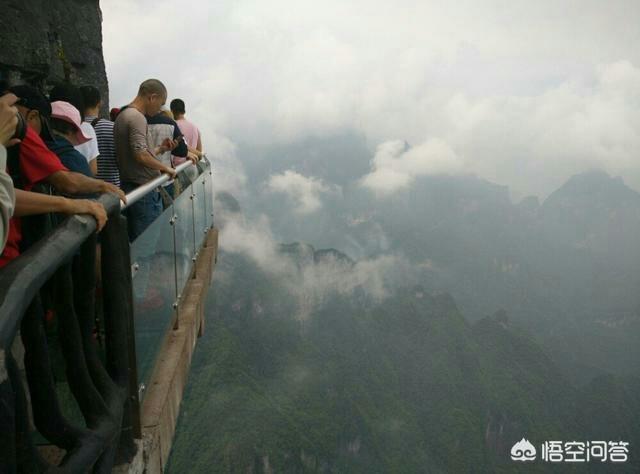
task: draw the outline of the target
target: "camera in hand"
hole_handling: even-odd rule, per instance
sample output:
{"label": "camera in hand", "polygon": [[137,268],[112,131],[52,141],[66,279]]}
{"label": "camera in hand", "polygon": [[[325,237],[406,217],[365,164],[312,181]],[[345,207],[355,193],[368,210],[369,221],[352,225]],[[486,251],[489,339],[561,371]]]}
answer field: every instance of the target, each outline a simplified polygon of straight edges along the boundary
{"label": "camera in hand", "polygon": [[12,139],[16,139],[23,140],[25,137],[27,129],[27,125],[24,119],[20,113],[17,113],[16,116],[18,120],[17,119],[16,129]]}

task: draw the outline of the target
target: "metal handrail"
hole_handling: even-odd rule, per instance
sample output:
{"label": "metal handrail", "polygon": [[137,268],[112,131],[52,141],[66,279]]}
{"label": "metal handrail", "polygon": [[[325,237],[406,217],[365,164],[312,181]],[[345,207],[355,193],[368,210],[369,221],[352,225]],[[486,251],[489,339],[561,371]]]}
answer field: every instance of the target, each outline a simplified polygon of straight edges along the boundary
{"label": "metal handrail", "polygon": [[[121,202],[121,210],[123,210],[130,206],[155,189],[172,179],[168,174],[164,173],[162,175],[138,187],[126,195],[127,203]],[[185,170],[191,166],[196,166],[190,161],[188,161],[179,165],[175,168],[176,174]]]}
{"label": "metal handrail", "polygon": [[[110,473],[116,459],[130,460],[137,449],[134,440],[141,437],[134,314],[134,295],[132,283],[130,247],[126,219],[120,212],[125,208],[115,195],[106,194],[99,197],[110,219],[101,233],[102,304],[105,340],[104,351],[100,351],[94,339],[95,319],[95,284],[96,220],[86,215],[71,216],[0,271],[0,472],[87,472]],[[64,329],[65,337],[58,338],[67,370],[74,375],[66,381],[86,423],[78,423],[61,409],[56,390],[44,327],[44,309],[55,309],[57,324]],[[68,452],[64,459],[56,467],[38,453],[30,433],[33,427],[51,443]],[[129,206],[172,178],[165,174],[139,187],[127,195]],[[11,349],[19,329],[23,341],[24,355],[16,357]],[[211,163],[204,157],[197,167],[199,177],[208,172],[211,176]],[[44,306],[41,290],[47,283],[55,286],[44,290],[46,295],[57,295]],[[182,173],[194,164],[189,161],[176,167],[177,173]],[[180,178],[189,178],[194,187],[201,180],[182,174]],[[191,215],[195,220],[195,208],[192,200]],[[205,221],[209,205],[204,203]],[[190,230],[195,234],[196,230],[193,223]]]}
{"label": "metal handrail", "polygon": [[[105,344],[102,352],[94,340],[95,318],[95,284],[96,220],[86,215],[75,215],[67,218],[20,256],[0,271],[0,472],[84,472],[109,473],[117,460],[130,461],[136,450],[134,439],[141,438],[140,413],[134,317],[134,297],[131,270],[131,259],[126,218],[120,212],[172,178],[164,174],[129,192],[125,206],[114,195],[104,194],[97,199],[105,208],[110,219],[101,232],[102,316]],[[66,370],[73,374],[66,379],[70,391],[85,421],[79,423],[65,413],[56,392],[51,352],[44,329],[44,309],[55,309],[57,328],[62,328],[57,341],[62,351]],[[64,460],[57,465],[50,464],[36,449],[30,432],[34,428],[52,444],[67,451]],[[195,187],[204,173],[211,175],[211,162],[204,157],[197,165],[188,160],[175,168],[179,174],[195,165],[198,177],[179,175]],[[25,353],[17,356],[11,351],[19,330]],[[195,210],[192,191],[191,215],[194,220],[191,227],[195,239]],[[43,287],[45,297],[54,295],[43,304]],[[205,222],[208,205],[204,202]]]}
{"label": "metal handrail", "polygon": [[[102,233],[102,269],[105,274],[105,325],[106,343],[104,364],[93,340],[93,297],[86,287],[69,288],[76,280],[82,279],[90,286],[95,284],[95,219],[85,215],[70,216],[63,223],[0,271],[0,403],[0,472],[85,472],[93,466],[93,472],[110,472],[120,445],[122,455],[128,459],[135,453],[134,430],[139,431],[139,418],[134,415],[138,401],[130,397],[135,384],[135,349],[130,343],[133,304],[130,294],[128,242],[125,219],[120,216],[118,201],[114,195],[103,195],[99,198],[110,218]],[[86,426],[77,425],[62,412],[53,384],[52,367],[43,332],[43,307],[39,296],[40,288],[55,274],[59,300],[54,305],[58,311],[58,324],[66,326],[66,337],[61,341],[66,366],[74,375],[70,388],[86,421]],[[30,413],[38,430],[51,442],[68,451],[65,460],[55,468],[36,451],[33,439],[26,434],[33,428],[29,425]],[[25,390],[18,363],[11,350],[19,328],[27,355],[23,359],[28,381],[29,396]],[[74,267],[68,259],[76,256],[82,266]]]}
{"label": "metal handrail", "polygon": [[[95,219],[87,215],[73,215],[44,239],[40,241],[18,258],[9,263],[0,273],[0,331],[0,350],[10,347],[18,329],[20,320],[27,307],[38,291],[60,265],[77,251],[80,246],[95,229],[97,225]],[[109,214],[113,214],[117,208],[115,202],[115,196],[106,194],[101,196],[99,200],[105,207]]]}

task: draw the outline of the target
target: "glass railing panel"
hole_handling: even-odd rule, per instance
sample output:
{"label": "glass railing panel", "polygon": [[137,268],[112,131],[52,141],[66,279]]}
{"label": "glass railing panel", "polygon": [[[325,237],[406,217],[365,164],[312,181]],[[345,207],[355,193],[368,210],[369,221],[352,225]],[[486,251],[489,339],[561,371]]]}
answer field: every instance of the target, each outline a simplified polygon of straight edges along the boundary
{"label": "glass railing panel", "polygon": [[136,346],[139,386],[147,385],[156,359],[164,337],[175,321],[176,310],[187,282],[192,273],[196,254],[204,242],[205,230],[211,222],[212,196],[208,163],[198,169],[191,167],[181,173],[175,183],[176,194],[175,199],[167,201],[168,206],[161,216],[148,227],[131,245],[131,255],[133,282]]}
{"label": "glass railing panel", "polygon": [[164,336],[173,323],[175,315],[176,286],[174,248],[174,227],[172,223],[173,208],[169,207],[131,244],[132,280],[133,284],[137,369],[139,385],[147,385],[154,364]]}
{"label": "glass railing panel", "polygon": [[182,193],[175,199],[173,204],[176,217],[175,227],[176,237],[177,285],[179,295],[181,295],[191,272],[193,265],[193,259],[195,255],[194,249],[193,228],[194,222],[192,197],[193,187],[190,185],[183,189]]}
{"label": "glass railing panel", "polygon": [[204,184],[204,173],[202,173],[192,187],[194,196],[193,202],[194,206],[194,225],[196,249],[199,252],[203,244],[205,235],[206,225],[205,216],[206,200]]}
{"label": "glass railing panel", "polygon": [[212,169],[210,165],[205,169],[203,174],[205,181],[205,189],[206,211],[206,224],[208,228],[213,226],[214,213],[213,202],[214,202]]}

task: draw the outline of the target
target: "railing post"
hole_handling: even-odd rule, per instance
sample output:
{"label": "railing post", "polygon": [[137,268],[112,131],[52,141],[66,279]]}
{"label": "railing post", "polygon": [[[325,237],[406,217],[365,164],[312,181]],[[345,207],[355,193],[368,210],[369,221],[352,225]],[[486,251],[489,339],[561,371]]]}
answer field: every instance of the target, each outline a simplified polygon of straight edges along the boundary
{"label": "railing post", "polygon": [[126,219],[117,213],[109,218],[109,222],[102,233],[102,275],[104,302],[107,370],[116,383],[127,390],[127,399],[123,417],[120,447],[124,455],[135,453],[134,438],[141,438],[140,411],[139,402],[134,320],[130,250],[127,231]]}
{"label": "railing post", "polygon": [[214,224],[214,210],[213,205],[214,199],[213,178],[213,172],[211,166],[211,162],[209,166],[209,173],[210,179],[209,177],[210,194],[211,202],[210,200],[211,207],[211,211],[210,215],[211,219],[211,226],[215,225]]}
{"label": "railing post", "polygon": [[5,354],[8,380],[12,380],[13,385],[14,417],[14,432],[15,436],[13,445],[7,446],[10,450],[13,446],[14,450],[13,455],[9,457],[6,472],[11,473],[16,472],[20,473],[25,472],[43,472],[45,469],[45,462],[40,455],[33,443],[30,433],[31,427],[29,421],[29,411],[27,395],[19,373],[18,364],[10,352]]}
{"label": "railing post", "polygon": [[173,329],[175,330],[179,329],[179,309],[180,295],[178,286],[178,267],[177,246],[176,223],[178,219],[178,216],[175,211],[175,206],[172,202],[171,209],[171,215],[170,223],[172,230],[173,257],[174,275],[174,292],[175,298],[172,306],[175,314]]}
{"label": "railing post", "polygon": [[208,224],[207,207],[207,195],[208,197],[207,188],[207,184],[206,173],[209,172],[205,170],[202,175],[203,195],[204,199],[203,200],[203,215],[204,231],[205,237],[207,233],[209,228]]}
{"label": "railing post", "polygon": [[[115,464],[131,461],[137,450],[136,440],[142,437],[137,366],[131,257],[126,221],[119,213],[121,206],[115,196],[100,196],[110,218],[101,235],[101,258],[105,362],[103,366],[99,331],[100,326],[95,318],[95,261],[96,255],[95,222],[87,216],[72,216],[35,243],[25,254],[0,272],[0,385],[0,472],[93,472],[97,474],[109,474]],[[185,260],[178,253],[178,247],[189,247],[188,234],[191,226],[194,262],[197,256],[200,239],[210,226],[208,216],[212,203],[206,167],[200,168],[202,188],[196,178],[190,186],[191,211],[184,199],[184,213],[179,216],[176,207],[171,207],[175,300],[174,304],[176,328],[181,294],[178,262]],[[69,387],[85,421],[65,417],[58,400],[44,325],[44,310],[41,300],[54,312]],[[64,461],[58,468],[40,455],[32,437],[33,425],[51,444],[67,452]],[[25,383],[10,350],[19,328],[24,344]],[[160,183],[152,182],[134,191],[130,204]],[[184,220],[184,237],[175,224],[178,217]],[[204,229],[196,218],[205,215]]]}
{"label": "railing post", "polygon": [[3,403],[0,403],[0,458],[7,473],[17,473],[16,458],[17,449],[16,442],[16,395],[9,376],[9,366],[10,362],[8,359],[12,355],[7,353],[11,349],[0,348],[0,399]]}
{"label": "railing post", "polygon": [[[194,181],[190,187],[191,192],[190,196],[191,204],[191,222],[193,247],[193,251],[192,262],[195,264],[198,254],[197,242],[196,233],[196,219],[195,206],[197,196],[195,191],[196,185],[196,181]],[[194,264],[193,267],[194,274],[195,276],[196,269]]]}

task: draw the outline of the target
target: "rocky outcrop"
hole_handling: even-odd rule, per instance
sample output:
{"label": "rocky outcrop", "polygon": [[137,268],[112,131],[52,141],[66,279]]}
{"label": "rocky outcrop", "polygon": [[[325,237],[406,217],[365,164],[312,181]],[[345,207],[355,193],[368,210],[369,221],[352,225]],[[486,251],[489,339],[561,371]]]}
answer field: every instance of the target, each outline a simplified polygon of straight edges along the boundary
{"label": "rocky outcrop", "polygon": [[54,2],[47,0],[7,0],[2,4],[3,10],[0,15],[0,80],[9,84],[27,83],[38,86],[44,90],[54,84],[65,81],[70,81],[77,85],[93,85],[99,88],[103,95],[105,106],[108,102],[108,87],[102,48],[102,17],[98,0],[58,0]]}

